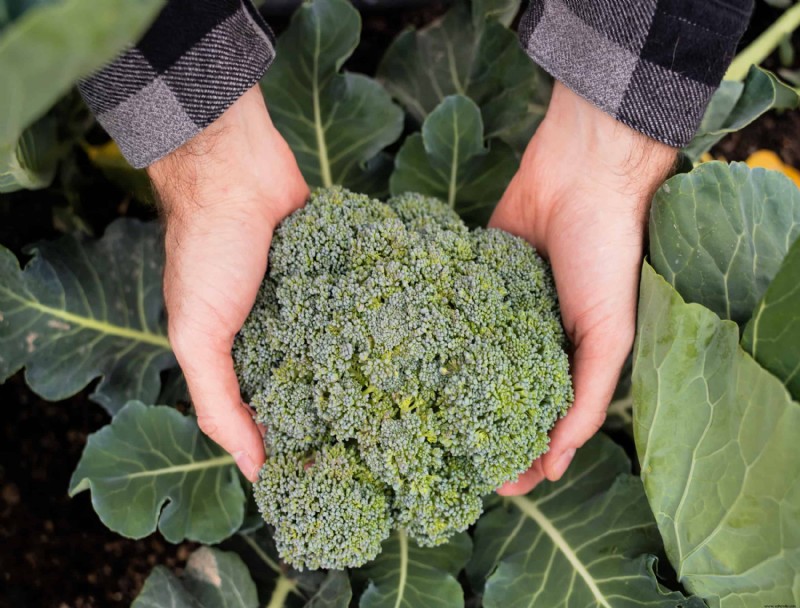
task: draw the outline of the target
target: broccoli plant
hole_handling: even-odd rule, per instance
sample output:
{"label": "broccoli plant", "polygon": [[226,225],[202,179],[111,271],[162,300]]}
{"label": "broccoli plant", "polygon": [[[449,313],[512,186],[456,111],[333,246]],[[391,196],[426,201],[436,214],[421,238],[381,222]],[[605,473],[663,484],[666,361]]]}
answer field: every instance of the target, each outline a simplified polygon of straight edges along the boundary
{"label": "broccoli plant", "polygon": [[572,388],[555,290],[548,266],[525,240],[496,229],[470,231],[453,209],[436,199],[410,193],[382,202],[337,187],[315,191],[306,207],[292,214],[277,229],[270,253],[270,267],[255,306],[233,346],[240,383],[266,429],[269,458],[255,487],[255,498],[266,521],[275,527],[275,539],[282,557],[297,568],[336,568],[359,566],[374,558],[393,527],[401,528],[423,546],[438,545],[475,522],[482,511],[482,497],[525,470],[548,446],[548,432],[572,401]]}

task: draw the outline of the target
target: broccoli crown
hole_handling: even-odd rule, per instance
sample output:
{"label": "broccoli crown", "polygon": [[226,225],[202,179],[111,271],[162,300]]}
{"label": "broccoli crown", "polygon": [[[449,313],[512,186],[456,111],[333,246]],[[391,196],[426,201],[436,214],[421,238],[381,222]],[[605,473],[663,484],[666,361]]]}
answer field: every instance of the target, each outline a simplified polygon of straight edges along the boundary
{"label": "broccoli crown", "polygon": [[266,439],[271,456],[261,473],[255,494],[266,521],[276,527],[276,543],[287,562],[302,568],[358,566],[371,559],[392,525],[402,527],[421,545],[436,545],[472,524],[481,513],[481,497],[521,473],[547,449],[548,432],[572,401],[572,387],[553,281],[548,266],[524,240],[495,229],[469,231],[455,212],[436,199],[409,193],[383,203],[338,187],[315,191],[307,205],[290,216],[277,228],[270,253],[270,266],[254,308],[234,343],[234,359],[242,387],[267,429]]}

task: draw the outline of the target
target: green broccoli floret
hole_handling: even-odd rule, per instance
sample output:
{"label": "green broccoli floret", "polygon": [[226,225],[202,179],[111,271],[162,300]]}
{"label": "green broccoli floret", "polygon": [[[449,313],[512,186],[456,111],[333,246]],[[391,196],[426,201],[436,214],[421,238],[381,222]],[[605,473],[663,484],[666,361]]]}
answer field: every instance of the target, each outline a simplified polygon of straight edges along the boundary
{"label": "green broccoli floret", "polygon": [[295,453],[281,454],[269,458],[261,471],[259,480],[254,489],[255,498],[266,520],[275,525],[274,539],[279,553],[288,563],[311,569],[341,569],[360,565],[378,555],[382,543],[390,534],[392,522],[389,502],[384,487],[361,462],[357,452],[341,443],[322,447],[311,459]]}
{"label": "green broccoli floret", "polygon": [[524,240],[497,229],[469,231],[454,211],[436,199],[410,193],[384,203],[338,188],[316,190],[306,207],[289,216],[276,231],[270,253],[270,267],[254,309],[234,343],[234,359],[242,387],[266,427],[269,459],[256,486],[256,498],[265,520],[276,528],[277,544],[285,560],[300,568],[359,566],[374,557],[391,526],[401,527],[421,545],[437,545],[472,524],[481,513],[481,497],[514,478],[547,450],[548,432],[572,402],[572,387],[553,281],[548,266]]}

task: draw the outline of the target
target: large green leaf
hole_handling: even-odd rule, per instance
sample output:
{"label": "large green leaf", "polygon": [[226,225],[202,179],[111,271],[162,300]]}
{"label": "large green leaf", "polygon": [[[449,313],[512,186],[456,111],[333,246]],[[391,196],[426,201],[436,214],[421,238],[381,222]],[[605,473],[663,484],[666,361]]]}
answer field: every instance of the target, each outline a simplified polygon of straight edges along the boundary
{"label": "large green leaf", "polygon": [[5,26],[20,18],[26,12],[32,8],[42,5],[51,4],[59,0],[0,0],[0,31]]}
{"label": "large green leaf", "polygon": [[781,379],[796,400],[800,400],[800,238],[790,249],[779,270],[747,325],[742,338],[742,345],[760,364]]}
{"label": "large green leaf", "polygon": [[40,117],[80,78],[100,67],[137,38],[149,24],[163,4],[163,0],[64,0],[34,6],[0,33],[0,69],[3,85],[0,91],[0,148],[14,144],[22,131]]}
{"label": "large green leaf", "polygon": [[753,66],[743,82],[735,81],[724,81],[713,96],[694,138],[683,150],[692,160],[696,160],[726,135],[742,129],[770,110],[781,110],[800,108],[800,95],[797,90],[780,81],[774,74],[757,66]]}
{"label": "large green leaf", "polygon": [[634,352],[634,430],[644,486],[668,554],[681,582],[691,591],[706,599],[711,608],[796,604],[800,598],[793,596],[796,572],[800,572],[800,450],[796,447],[800,426],[800,404],[792,401],[784,386],[740,348],[738,327],[702,306],[688,303],[646,263],[641,282],[637,337]]}
{"label": "large green leaf", "polygon": [[479,520],[475,534],[475,550],[467,571],[474,588],[484,588],[483,599],[485,608],[598,606],[602,608],[644,606],[671,608],[704,606],[701,602],[664,589],[658,584],[654,571],[660,540],[639,479],[630,473],[631,464],[624,451],[601,433],[578,451],[572,464],[559,482],[541,484],[526,496],[513,497],[499,503]]}
{"label": "large green leaf", "polygon": [[130,538],[141,538],[159,529],[169,542],[179,542],[185,539],[208,543],[218,542],[232,535],[240,526],[243,519],[245,498],[233,458],[200,432],[195,419],[167,406],[146,406],[139,402],[131,402],[126,405],[109,424],[90,436],[86,447],[70,482],[69,493],[73,496],[85,490],[91,490],[93,506],[103,523],[112,530]]}
{"label": "large green leaf", "polygon": [[147,578],[140,594],[131,605],[135,608],[255,608],[259,605],[255,586],[245,565],[235,553],[221,551],[210,547],[200,547],[190,556],[183,574],[179,578],[162,566],[157,566]]}
{"label": "large green leaf", "polygon": [[374,561],[355,573],[357,577],[369,579],[369,585],[359,601],[360,608],[383,608],[388,606],[396,608],[460,608],[464,606],[463,589],[455,578],[469,559],[472,546],[469,536],[465,533],[457,534],[446,544],[430,548],[420,547],[399,529],[384,543],[382,551]]}
{"label": "large green leaf", "polygon": [[313,597],[306,603],[305,608],[348,608],[352,597],[351,585],[346,573],[342,571],[330,571]]}
{"label": "large green leaf", "polygon": [[443,18],[418,31],[408,30],[399,35],[386,52],[378,71],[378,77],[419,124],[447,97],[454,94],[467,95],[479,105],[486,128],[486,137],[501,138],[519,152],[523,149],[544,115],[551,91],[549,77],[532,62],[522,49],[515,33],[491,17],[498,17],[508,22],[509,16],[516,12],[519,3],[500,0],[486,0],[474,2],[472,12],[465,1],[459,0]]}
{"label": "large green leaf", "polygon": [[34,256],[22,271],[12,253],[0,246],[0,381],[26,366],[26,380],[33,390],[46,399],[59,400],[75,394],[95,378],[103,377],[91,397],[113,414],[130,399],[155,399],[159,392],[161,371],[175,364],[165,332],[163,299],[161,291],[162,249],[158,224],[120,218],[110,225],[102,239],[92,240],[77,236],[67,236],[55,241],[35,244],[27,250]]}
{"label": "large green leaf", "polygon": [[702,163],[690,173],[677,175],[666,182],[657,192],[653,202],[650,224],[650,252],[654,268],[671,283],[686,300],[704,305],[722,317],[742,324],[747,321],[779,267],[789,247],[800,234],[800,190],[782,173],[760,169],[751,169],[742,163],[725,164],[717,162]]}
{"label": "large green leaf", "polygon": [[395,158],[395,168],[390,181],[390,190],[393,196],[409,191],[435,196],[445,201],[470,223],[481,225],[485,223],[516,170],[518,163],[512,151],[502,142],[494,141],[489,148],[484,144],[483,125],[479,108],[469,98],[459,95],[447,97],[425,120],[421,134],[414,134],[408,137]]}
{"label": "large green leaf", "polygon": [[0,193],[10,192],[22,189],[34,190],[46,187],[52,182],[58,161],[59,151],[56,130],[56,122],[52,116],[46,116],[25,130],[14,144],[0,146]]}
{"label": "large green leaf", "polygon": [[304,176],[311,186],[343,185],[354,190],[375,193],[385,192],[389,168],[388,162],[380,152],[401,135],[404,114],[378,82],[358,74],[340,74],[339,69],[358,44],[361,24],[360,16],[347,0],[315,0],[301,6],[294,15],[290,25],[278,40],[276,59],[262,82],[262,88],[274,123],[294,152]]}

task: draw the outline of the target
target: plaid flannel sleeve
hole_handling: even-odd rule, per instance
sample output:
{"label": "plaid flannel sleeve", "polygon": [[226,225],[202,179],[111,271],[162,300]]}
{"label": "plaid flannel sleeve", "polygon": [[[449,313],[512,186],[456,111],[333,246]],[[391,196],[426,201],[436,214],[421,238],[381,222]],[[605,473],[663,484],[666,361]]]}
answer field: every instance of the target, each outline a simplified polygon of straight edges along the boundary
{"label": "plaid flannel sleeve", "polygon": [[78,84],[82,95],[100,123],[117,143],[126,159],[135,167],[144,167],[164,156],[196,135],[217,118],[262,76],[274,57],[273,35],[249,0],[168,0],[167,4],[140,42],[102,69]]}
{"label": "plaid flannel sleeve", "polygon": [[708,103],[733,57],[737,44],[749,21],[753,0],[533,0],[520,24],[520,40],[531,58],[558,80],[621,122],[654,139],[675,147],[682,147],[693,137]]}

